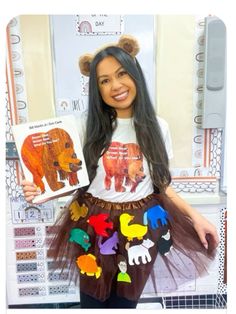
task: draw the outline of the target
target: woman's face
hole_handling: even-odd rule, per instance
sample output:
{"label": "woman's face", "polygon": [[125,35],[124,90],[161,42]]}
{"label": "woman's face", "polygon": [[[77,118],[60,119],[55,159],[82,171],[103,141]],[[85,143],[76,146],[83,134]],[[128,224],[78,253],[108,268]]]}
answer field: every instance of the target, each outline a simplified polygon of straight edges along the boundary
{"label": "woman's face", "polygon": [[115,109],[117,113],[117,118],[128,118],[132,116],[132,110],[133,102],[136,96],[136,86],[133,80],[127,72],[117,60],[112,56],[108,56],[98,63],[96,71],[99,90],[102,98],[104,102]]}

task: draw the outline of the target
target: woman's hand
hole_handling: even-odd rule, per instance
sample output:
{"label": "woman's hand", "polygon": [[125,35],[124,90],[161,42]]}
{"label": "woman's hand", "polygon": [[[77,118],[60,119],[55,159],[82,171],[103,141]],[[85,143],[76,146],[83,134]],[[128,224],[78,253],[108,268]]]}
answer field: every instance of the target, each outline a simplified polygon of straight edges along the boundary
{"label": "woman's hand", "polygon": [[200,240],[205,248],[208,249],[210,245],[211,250],[212,249],[215,249],[219,244],[219,238],[216,227],[207,220],[206,218],[199,214],[200,215],[196,215],[196,217],[192,218],[193,224],[194,227],[200,239]]}
{"label": "woman's hand", "polygon": [[[22,183],[21,183],[25,199],[28,203],[32,203],[32,202],[36,195],[37,196],[41,194],[41,191],[39,187],[38,187],[32,182],[24,180],[22,180]],[[57,195],[49,198],[46,198],[42,201],[37,202],[37,204],[39,204],[52,200],[59,198],[58,197]],[[74,193],[74,191],[70,191],[62,194],[60,194],[60,198],[63,197],[68,196]]]}
{"label": "woman's hand", "polygon": [[27,202],[31,203],[32,201],[35,197],[36,196],[41,194],[41,192],[40,188],[39,188],[32,182],[28,182],[30,181],[23,180],[22,183],[22,187],[25,199]]}
{"label": "woman's hand", "polygon": [[[203,245],[206,249],[214,249],[218,246],[219,242],[219,238],[218,236],[216,227],[212,224],[194,208],[187,203],[175,192],[173,188],[169,186],[166,190],[166,193],[168,196],[175,204],[179,209],[181,211],[192,220],[193,224],[194,227]],[[209,246],[210,243],[210,248]]]}

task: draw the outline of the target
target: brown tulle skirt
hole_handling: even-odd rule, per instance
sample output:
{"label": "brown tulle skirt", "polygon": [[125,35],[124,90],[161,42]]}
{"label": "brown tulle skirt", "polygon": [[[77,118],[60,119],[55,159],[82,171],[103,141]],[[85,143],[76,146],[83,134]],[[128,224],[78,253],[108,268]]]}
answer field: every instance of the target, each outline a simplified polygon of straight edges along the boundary
{"label": "brown tulle skirt", "polygon": [[173,292],[182,284],[194,280],[198,277],[206,274],[208,266],[215,255],[210,243],[207,251],[202,245],[190,219],[184,215],[166,195],[153,194],[139,201],[120,203],[107,202],[94,197],[86,192],[82,197],[77,197],[62,213],[55,224],[56,232],[48,252],[48,256],[53,258],[61,270],[70,269],[70,278],[79,284],[81,291],[99,300],[104,301],[109,297],[111,289],[115,285],[117,295],[132,300],[138,300],[142,293]]}

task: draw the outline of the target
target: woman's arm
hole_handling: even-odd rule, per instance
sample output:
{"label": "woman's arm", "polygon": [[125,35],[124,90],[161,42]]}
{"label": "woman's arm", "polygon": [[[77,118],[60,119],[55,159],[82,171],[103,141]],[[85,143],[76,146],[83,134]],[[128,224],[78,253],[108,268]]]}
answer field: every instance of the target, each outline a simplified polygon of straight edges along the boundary
{"label": "woman's arm", "polygon": [[216,227],[212,224],[195,209],[192,207],[186,202],[169,186],[166,190],[166,193],[168,197],[172,200],[179,209],[182,212],[192,220],[193,224],[194,227],[202,243],[207,250],[208,248],[208,244],[207,237],[210,236],[212,241],[212,245],[214,249],[215,248],[217,247],[219,243],[219,238],[217,232]]}

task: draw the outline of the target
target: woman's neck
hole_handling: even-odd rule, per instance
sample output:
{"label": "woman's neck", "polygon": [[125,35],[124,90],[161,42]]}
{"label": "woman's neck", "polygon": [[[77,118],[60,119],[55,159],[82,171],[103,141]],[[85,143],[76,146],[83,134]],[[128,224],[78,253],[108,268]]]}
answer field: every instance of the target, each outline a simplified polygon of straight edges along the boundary
{"label": "woman's neck", "polygon": [[127,119],[132,118],[133,114],[133,108],[131,107],[127,108],[121,109],[115,109],[117,114],[117,118],[123,119]]}

